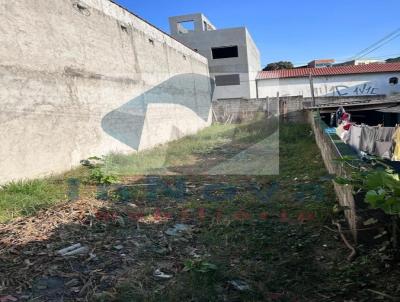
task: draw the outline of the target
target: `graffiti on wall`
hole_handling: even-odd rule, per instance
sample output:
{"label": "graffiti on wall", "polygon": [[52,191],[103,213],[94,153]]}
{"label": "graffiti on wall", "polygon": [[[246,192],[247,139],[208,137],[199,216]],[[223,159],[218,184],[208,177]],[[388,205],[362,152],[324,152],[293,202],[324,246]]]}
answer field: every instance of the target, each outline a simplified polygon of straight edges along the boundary
{"label": "graffiti on wall", "polygon": [[377,95],[378,93],[378,88],[369,83],[365,83],[360,85],[354,86],[341,85],[327,86],[323,86],[314,88],[316,97],[317,96],[340,96],[338,97],[347,96],[356,96],[373,95]]}

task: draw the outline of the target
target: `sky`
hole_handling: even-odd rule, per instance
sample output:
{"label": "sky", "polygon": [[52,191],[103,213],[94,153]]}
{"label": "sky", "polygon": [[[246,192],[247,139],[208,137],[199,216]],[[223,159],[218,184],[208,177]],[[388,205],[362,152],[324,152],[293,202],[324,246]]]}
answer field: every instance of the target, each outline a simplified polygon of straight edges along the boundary
{"label": "sky", "polygon": [[[303,65],[314,59],[333,58],[340,62],[353,57],[358,53],[396,30],[400,28],[400,0],[319,0],[288,0],[284,1],[272,0],[147,0],[113,0],[169,34],[168,16],[173,16],[201,12],[206,15],[217,28],[225,28],[247,26],[261,53],[262,66],[275,61],[290,61],[297,65]],[[400,52],[400,36],[365,57],[369,58],[384,59],[388,57],[400,57]]]}

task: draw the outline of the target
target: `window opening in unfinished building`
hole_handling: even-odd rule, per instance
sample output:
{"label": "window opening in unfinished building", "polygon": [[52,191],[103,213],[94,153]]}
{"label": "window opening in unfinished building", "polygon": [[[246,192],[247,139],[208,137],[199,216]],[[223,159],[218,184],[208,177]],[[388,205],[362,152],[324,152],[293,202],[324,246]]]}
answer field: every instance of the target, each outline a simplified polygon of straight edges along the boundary
{"label": "window opening in unfinished building", "polygon": [[238,74],[231,74],[229,75],[221,75],[215,76],[215,85],[218,86],[225,86],[240,85],[240,75]]}
{"label": "window opening in unfinished building", "polygon": [[220,47],[212,48],[212,55],[213,59],[217,59],[232,58],[238,57],[238,46],[229,46],[227,47]]}
{"label": "window opening in unfinished building", "polygon": [[178,24],[178,32],[181,33],[187,33],[195,30],[195,22],[192,20],[188,21],[186,21],[180,22]]}

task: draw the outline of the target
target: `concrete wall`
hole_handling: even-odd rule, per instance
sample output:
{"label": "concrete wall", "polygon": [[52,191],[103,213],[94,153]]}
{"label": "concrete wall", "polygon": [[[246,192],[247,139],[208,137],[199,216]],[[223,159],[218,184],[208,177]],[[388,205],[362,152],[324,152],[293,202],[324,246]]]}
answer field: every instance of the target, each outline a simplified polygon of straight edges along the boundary
{"label": "concrete wall", "polygon": [[[337,96],[341,97],[373,95],[388,95],[400,93],[400,84],[394,85],[389,84],[390,77],[398,77],[400,80],[400,72],[396,73],[385,73],[363,74],[322,77],[314,77],[314,88],[316,97],[328,97]],[[278,92],[280,96],[296,96],[311,97],[310,81],[308,77],[300,78],[268,79],[258,81],[259,93],[259,97],[276,97]]]}
{"label": "concrete wall", "polygon": [[249,77],[250,98],[258,98],[256,79],[258,73],[261,69],[261,59],[260,52],[249,32],[246,29],[247,52],[249,71],[248,69]]}
{"label": "concrete wall", "polygon": [[[350,173],[343,163],[338,161],[341,156],[328,134],[324,132],[327,125],[323,125],[318,115],[310,111],[309,114],[309,119],[315,136],[316,142],[320,150],[326,168],[331,175],[335,177],[348,177]],[[354,240],[357,242],[357,229],[359,224],[357,220],[357,211],[355,201],[353,195],[353,187],[346,185],[345,186],[339,185],[333,181],[334,187],[339,203],[345,210],[345,215]],[[345,147],[349,147],[346,144]]]}
{"label": "concrete wall", "polygon": [[241,122],[254,120],[256,117],[264,115],[268,117],[269,116],[278,116],[279,114],[277,100],[275,99],[268,100],[266,99],[234,99],[222,99],[214,101],[212,106],[213,110],[213,121],[221,123],[241,123]]}
{"label": "concrete wall", "polygon": [[181,26],[181,23],[188,22],[192,22],[193,24],[193,30],[191,31],[202,32],[200,31],[214,30],[216,29],[214,25],[202,14],[200,13],[196,13],[198,14],[191,14],[183,15],[175,17],[169,19],[170,26],[172,35],[175,36],[182,33],[187,33],[188,31],[189,30],[185,30],[185,28]]}
{"label": "concrete wall", "polygon": [[95,155],[102,155],[112,152],[129,152],[146,149],[195,132],[211,123],[211,88],[207,59],[189,49],[174,39],[108,0],[84,0],[78,5],[76,0],[30,0],[0,1],[0,101],[1,105],[0,118],[0,183],[15,179],[36,177],[64,171],[78,164],[80,160]]}
{"label": "concrete wall", "polygon": [[[170,18],[170,23],[172,35],[178,40],[189,47],[196,50],[209,60],[210,74],[213,78],[218,75],[229,74],[240,74],[241,85],[223,86],[216,86],[215,89],[213,99],[242,98],[256,98],[255,80],[257,73],[261,70],[260,55],[256,45],[245,27],[225,29],[219,29],[208,31],[198,30],[196,25],[196,31],[184,33],[177,33],[177,23],[188,19],[201,20],[202,14],[197,15],[189,15],[173,17]],[[212,58],[212,48],[217,47],[223,47],[226,46],[238,46],[239,57],[235,58],[215,59]]]}

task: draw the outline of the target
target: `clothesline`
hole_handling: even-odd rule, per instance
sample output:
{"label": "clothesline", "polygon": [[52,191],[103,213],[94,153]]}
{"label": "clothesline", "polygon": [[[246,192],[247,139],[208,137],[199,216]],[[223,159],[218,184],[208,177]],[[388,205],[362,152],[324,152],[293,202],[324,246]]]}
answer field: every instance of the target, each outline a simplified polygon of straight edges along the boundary
{"label": "clothesline", "polygon": [[371,126],[364,124],[355,124],[350,121],[350,116],[345,112],[343,108],[339,108],[336,114],[338,125],[336,129],[336,133],[345,143],[349,145],[359,153],[364,152],[367,154],[394,161],[400,161],[400,128],[397,124],[395,127]]}

